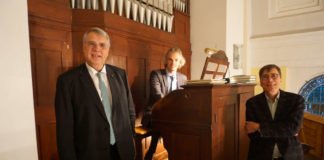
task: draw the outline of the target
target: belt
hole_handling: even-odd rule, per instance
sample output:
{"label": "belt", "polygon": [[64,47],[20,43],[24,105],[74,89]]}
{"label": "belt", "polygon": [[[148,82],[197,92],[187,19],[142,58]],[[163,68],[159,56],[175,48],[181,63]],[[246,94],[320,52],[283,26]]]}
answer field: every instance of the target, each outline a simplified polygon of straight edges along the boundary
{"label": "belt", "polygon": [[120,158],[117,147],[116,142],[114,145],[110,145],[111,157],[112,160],[120,160]]}
{"label": "belt", "polygon": [[117,150],[117,146],[116,143],[112,145],[110,145],[110,148],[113,150]]}

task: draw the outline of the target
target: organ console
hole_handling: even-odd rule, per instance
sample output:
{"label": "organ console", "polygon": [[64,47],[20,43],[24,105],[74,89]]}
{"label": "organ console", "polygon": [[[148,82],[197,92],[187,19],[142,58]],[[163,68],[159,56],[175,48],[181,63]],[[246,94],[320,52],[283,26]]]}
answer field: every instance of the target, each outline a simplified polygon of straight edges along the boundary
{"label": "organ console", "polygon": [[169,94],[154,105],[152,121],[155,130],[158,130],[161,134],[165,147],[168,152],[169,159],[174,160],[234,160],[247,159],[248,143],[248,138],[244,131],[245,115],[245,104],[246,100],[254,95],[254,85],[250,84],[223,84],[219,85],[207,84],[197,84],[193,85],[185,85],[183,90],[177,90]]}

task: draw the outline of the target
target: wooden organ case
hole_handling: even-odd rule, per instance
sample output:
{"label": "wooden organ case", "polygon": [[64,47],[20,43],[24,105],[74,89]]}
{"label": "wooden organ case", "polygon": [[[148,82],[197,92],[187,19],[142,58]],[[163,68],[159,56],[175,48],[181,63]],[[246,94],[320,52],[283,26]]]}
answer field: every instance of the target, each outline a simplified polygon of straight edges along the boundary
{"label": "wooden organ case", "polygon": [[245,116],[245,101],[254,95],[254,85],[209,85],[185,86],[183,90],[178,90],[171,93],[156,103],[153,110],[153,123],[154,129],[160,131],[164,145],[168,152],[169,159],[174,160],[232,160],[247,159],[248,144],[249,140],[244,130]]}
{"label": "wooden organ case", "polygon": [[[164,67],[163,61],[164,55],[170,47],[180,47],[186,59],[186,65],[180,70],[190,78],[190,65],[191,57],[189,8],[184,12],[173,8],[173,24],[172,30],[168,32],[153,26],[129,19],[124,16],[125,12],[120,16],[118,12],[116,3],[116,12],[106,11],[102,11],[102,3],[98,3],[98,9],[91,9],[87,8],[81,9],[76,6],[72,10],[70,2],[80,2],[82,1],[56,0],[52,1],[46,0],[28,0],[28,10],[30,41],[34,101],[35,117],[37,133],[38,154],[40,160],[54,160],[58,159],[56,144],[56,124],[54,108],[54,99],[56,82],[58,75],[84,62],[82,52],[82,39],[83,33],[91,27],[100,27],[107,31],[111,39],[111,45],[109,58],[107,63],[117,66],[126,70],[136,109],[137,117],[141,113],[148,97],[148,84],[149,74],[152,70],[159,69]],[[187,0],[187,6],[190,7],[189,0]],[[90,0],[85,0],[84,2],[90,2]],[[175,0],[176,3],[181,1]],[[120,2],[126,2],[126,0]]]}

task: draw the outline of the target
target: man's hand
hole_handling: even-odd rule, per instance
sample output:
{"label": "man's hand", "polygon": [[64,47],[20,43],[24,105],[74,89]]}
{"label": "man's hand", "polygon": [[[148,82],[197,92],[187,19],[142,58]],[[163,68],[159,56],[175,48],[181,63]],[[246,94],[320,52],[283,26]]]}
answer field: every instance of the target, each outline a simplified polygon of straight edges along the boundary
{"label": "man's hand", "polygon": [[259,123],[258,123],[251,121],[246,121],[245,126],[245,130],[248,134],[253,133],[259,130],[260,128],[260,127]]}

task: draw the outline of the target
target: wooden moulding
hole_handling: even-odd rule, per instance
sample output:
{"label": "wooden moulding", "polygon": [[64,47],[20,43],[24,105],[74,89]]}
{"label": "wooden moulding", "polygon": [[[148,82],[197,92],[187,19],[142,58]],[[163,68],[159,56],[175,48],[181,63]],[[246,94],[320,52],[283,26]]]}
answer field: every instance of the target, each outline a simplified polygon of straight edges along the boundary
{"label": "wooden moulding", "polygon": [[50,2],[42,0],[28,0],[28,12],[29,16],[33,16],[41,18],[46,21],[52,21],[71,25],[71,10],[68,6],[63,3],[55,2]]}
{"label": "wooden moulding", "polygon": [[[147,41],[157,44],[163,44],[167,46],[179,46],[182,48],[190,48],[190,42],[189,38],[185,39],[182,37],[188,37],[188,35],[185,35],[188,29],[182,32],[167,32],[158,29],[126,18],[127,17],[118,16],[117,14],[113,14],[109,12],[98,11],[88,10],[80,10],[76,9],[72,11],[72,31],[83,31],[90,27],[95,26],[107,28],[108,32],[112,32],[125,37]],[[177,15],[181,17],[187,18],[180,14]],[[174,26],[175,29],[178,26]],[[178,28],[184,28],[179,26]],[[180,21],[185,21],[184,19]]]}
{"label": "wooden moulding", "polygon": [[163,31],[147,25],[127,19],[126,17],[122,17],[115,14],[112,14],[108,12],[103,12],[99,11],[95,12],[90,10],[73,10],[72,15],[72,22],[74,27],[79,25],[92,27],[91,26],[103,26],[112,31],[117,32],[125,36],[136,37],[141,38],[147,40],[157,41],[161,42],[162,41],[174,44],[176,42],[176,38],[174,33],[165,32]]}
{"label": "wooden moulding", "polygon": [[321,124],[324,125],[324,118],[321,116],[313,114],[306,112],[304,114],[304,119],[310,120]]}

